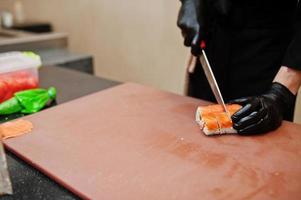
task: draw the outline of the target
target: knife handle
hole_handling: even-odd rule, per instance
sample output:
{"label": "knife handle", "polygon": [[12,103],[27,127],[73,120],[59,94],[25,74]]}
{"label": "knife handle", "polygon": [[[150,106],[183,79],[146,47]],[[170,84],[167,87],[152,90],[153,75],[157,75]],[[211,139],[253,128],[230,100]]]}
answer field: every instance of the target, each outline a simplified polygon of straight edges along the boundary
{"label": "knife handle", "polygon": [[206,44],[204,40],[202,40],[200,44],[201,49],[204,50],[206,48]]}
{"label": "knife handle", "polygon": [[201,50],[204,50],[206,48],[206,44],[204,40],[201,40],[200,44],[199,42],[193,43],[195,44],[191,46],[191,54],[196,57],[199,57],[201,53]]}

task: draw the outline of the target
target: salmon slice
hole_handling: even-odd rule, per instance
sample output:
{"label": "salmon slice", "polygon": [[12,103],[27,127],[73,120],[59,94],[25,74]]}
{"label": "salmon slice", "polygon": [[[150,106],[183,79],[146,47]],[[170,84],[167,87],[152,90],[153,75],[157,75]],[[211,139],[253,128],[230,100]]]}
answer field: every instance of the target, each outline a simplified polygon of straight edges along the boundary
{"label": "salmon slice", "polygon": [[4,123],[0,125],[0,134],[2,135],[2,139],[6,139],[15,137],[20,136],[27,133],[31,132],[33,128],[33,124],[29,121],[25,120],[20,119],[22,120],[18,120]]}
{"label": "salmon slice", "polygon": [[203,130],[209,134],[213,134],[214,132],[215,131],[219,129],[219,124],[216,117],[212,115],[207,115],[203,117],[202,126]]}
{"label": "salmon slice", "polygon": [[232,121],[226,113],[222,112],[220,113],[216,113],[216,118],[220,126],[220,128],[231,128],[233,124],[232,125]]}
{"label": "salmon slice", "polygon": [[206,115],[211,114],[223,112],[223,110],[222,106],[221,106],[217,104],[215,105],[210,105],[205,107],[201,107],[202,115]]}
{"label": "salmon slice", "polygon": [[[226,134],[230,134],[237,133],[237,131],[233,128],[233,124],[231,119],[224,111],[221,105],[215,104],[217,105],[202,106],[198,107],[196,114],[196,119],[197,123],[201,126],[201,128],[206,135]],[[227,108],[231,116],[240,109],[241,109],[242,106],[237,104],[233,104],[229,105],[226,105]]]}
{"label": "salmon slice", "polygon": [[231,116],[236,113],[236,112],[242,108],[242,106],[238,104],[230,104],[232,105],[227,105],[227,108]]}

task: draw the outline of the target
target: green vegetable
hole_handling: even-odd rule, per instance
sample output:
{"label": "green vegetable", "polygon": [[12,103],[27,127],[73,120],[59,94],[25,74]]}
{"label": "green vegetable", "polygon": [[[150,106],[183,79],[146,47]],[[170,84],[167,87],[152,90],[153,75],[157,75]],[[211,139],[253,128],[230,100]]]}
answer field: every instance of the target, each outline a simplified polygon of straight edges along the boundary
{"label": "green vegetable", "polygon": [[22,110],[22,106],[21,105],[17,99],[18,98],[13,97],[12,98],[0,104],[0,115],[7,115],[20,112]]}
{"label": "green vegetable", "polygon": [[20,113],[29,114],[34,113],[39,111],[46,106],[49,102],[53,101],[56,97],[56,90],[53,86],[47,90],[45,89],[34,89],[18,92],[14,94],[14,97],[0,104],[0,115],[6,115],[16,113]]}

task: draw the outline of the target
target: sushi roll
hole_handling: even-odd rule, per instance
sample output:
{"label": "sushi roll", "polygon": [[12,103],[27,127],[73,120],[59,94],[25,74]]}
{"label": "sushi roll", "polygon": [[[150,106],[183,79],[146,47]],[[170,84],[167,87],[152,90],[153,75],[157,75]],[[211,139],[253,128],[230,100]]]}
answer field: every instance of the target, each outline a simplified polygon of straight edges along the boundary
{"label": "sushi roll", "polygon": [[[196,121],[200,126],[201,130],[203,131],[205,135],[213,135],[230,134],[234,134],[238,132],[233,128],[232,120],[229,117],[224,111],[222,106],[220,105],[210,105],[208,106],[200,106],[197,108],[196,115]],[[241,109],[241,105],[236,104],[226,105],[228,111],[231,116],[240,109]]]}

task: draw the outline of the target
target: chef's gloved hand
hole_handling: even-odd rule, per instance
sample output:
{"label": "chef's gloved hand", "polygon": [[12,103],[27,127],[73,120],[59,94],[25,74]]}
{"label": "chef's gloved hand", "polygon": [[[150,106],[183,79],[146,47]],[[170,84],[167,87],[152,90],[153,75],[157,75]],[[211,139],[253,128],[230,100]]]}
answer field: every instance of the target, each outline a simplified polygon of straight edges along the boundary
{"label": "chef's gloved hand", "polygon": [[183,37],[184,37],[184,45],[188,47],[194,47],[192,48],[192,52],[195,56],[196,55],[200,54],[200,44],[201,40],[205,40],[206,31],[205,30],[205,24],[204,13],[202,13],[204,7],[203,2],[205,0],[181,0],[182,5],[179,12],[177,24],[180,29],[181,29]]}
{"label": "chef's gloved hand", "polygon": [[238,99],[232,101],[229,103],[236,103],[244,106],[237,112],[232,116],[233,123],[233,128],[237,130],[240,135],[247,135],[265,133],[277,129],[281,124],[284,116],[292,116],[295,103],[296,96],[289,91],[286,87],[279,83],[275,82],[272,85],[269,91],[261,96],[257,96]]}

